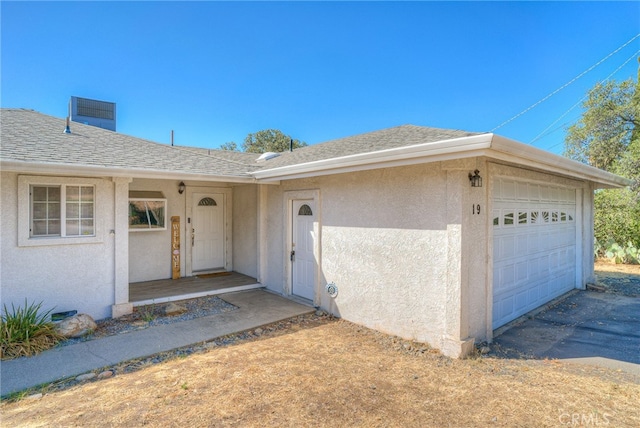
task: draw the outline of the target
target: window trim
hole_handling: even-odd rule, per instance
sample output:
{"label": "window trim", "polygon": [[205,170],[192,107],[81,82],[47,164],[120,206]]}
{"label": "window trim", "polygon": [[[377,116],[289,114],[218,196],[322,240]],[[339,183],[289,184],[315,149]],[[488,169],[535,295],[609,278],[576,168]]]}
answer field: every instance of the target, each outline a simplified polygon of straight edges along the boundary
{"label": "window trim", "polygon": [[[100,188],[101,179],[69,177],[29,176],[21,175],[18,179],[18,247],[61,245],[103,243],[103,236],[102,217],[99,210]],[[71,186],[82,186],[93,187],[94,191],[93,206],[94,220],[94,234],[81,236],[76,235],[68,236],[31,236],[32,218],[32,199],[30,193],[33,186],[58,186],[62,187]],[[65,211],[62,207],[66,203],[61,196],[61,233],[63,232],[62,223],[66,223]]]}

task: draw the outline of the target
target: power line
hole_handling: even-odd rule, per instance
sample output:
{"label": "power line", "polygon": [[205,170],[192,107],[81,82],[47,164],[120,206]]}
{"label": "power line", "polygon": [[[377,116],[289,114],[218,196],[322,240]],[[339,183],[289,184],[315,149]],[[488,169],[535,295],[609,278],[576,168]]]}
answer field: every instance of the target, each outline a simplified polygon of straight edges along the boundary
{"label": "power line", "polygon": [[490,130],[491,133],[507,124],[531,110],[565,88],[570,85],[583,76],[598,66],[612,56],[628,45],[640,36],[640,32],[632,38],[621,46],[593,65],[565,84],[540,100],[516,115]]}
{"label": "power line", "polygon": [[[576,107],[580,104],[588,97],[588,92],[576,103],[572,106],[564,113],[560,116],[539,134],[528,143],[532,144],[540,138],[553,126]],[[638,50],[624,61],[624,62],[611,73],[606,77],[598,82],[601,83],[607,81],[619,71],[628,63],[635,58],[640,54],[640,50]],[[559,143],[556,144],[550,148],[556,147]]]}

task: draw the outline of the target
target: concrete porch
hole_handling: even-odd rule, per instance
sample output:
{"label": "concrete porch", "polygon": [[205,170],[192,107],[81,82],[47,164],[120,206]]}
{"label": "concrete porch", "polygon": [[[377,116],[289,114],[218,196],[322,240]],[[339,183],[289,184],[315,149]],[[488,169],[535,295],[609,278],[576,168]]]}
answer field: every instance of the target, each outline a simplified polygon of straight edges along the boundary
{"label": "concrete porch", "polygon": [[136,306],[174,301],[247,290],[262,288],[261,284],[254,278],[235,272],[221,272],[221,273],[197,275],[192,277],[184,277],[176,280],[166,279],[133,283],[129,283],[129,302]]}

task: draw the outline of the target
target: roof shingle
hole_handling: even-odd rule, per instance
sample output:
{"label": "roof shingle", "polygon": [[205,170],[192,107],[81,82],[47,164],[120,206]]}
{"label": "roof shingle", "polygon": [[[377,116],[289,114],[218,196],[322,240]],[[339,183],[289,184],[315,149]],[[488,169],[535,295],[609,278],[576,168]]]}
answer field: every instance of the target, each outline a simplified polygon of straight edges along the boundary
{"label": "roof shingle", "polygon": [[2,143],[0,149],[0,158],[4,161],[13,161],[43,164],[59,164],[75,166],[121,168],[125,170],[150,171],[160,171],[217,176],[242,177],[250,178],[249,172],[259,168],[246,163],[239,162],[154,142],[75,122],[71,122],[71,134],[63,133],[66,125],[65,120],[42,114],[31,110],[17,109],[2,109],[0,115],[0,138]]}
{"label": "roof shingle", "polygon": [[29,163],[104,168],[115,168],[125,170],[192,174],[241,178],[251,178],[251,172],[396,148],[477,135],[470,132],[406,125],[366,133],[299,148],[291,152],[283,152],[276,157],[263,162],[257,162],[258,154],[178,146],[171,146],[75,122],[71,123],[71,134],[64,133],[65,120],[30,110],[4,108],[0,114],[1,134],[0,160]]}
{"label": "roof shingle", "polygon": [[465,137],[480,134],[463,131],[408,125],[394,127],[334,140],[314,145],[302,147],[290,152],[284,152],[278,157],[269,160],[264,163],[262,169],[269,169],[347,156],[379,151],[401,147]]}

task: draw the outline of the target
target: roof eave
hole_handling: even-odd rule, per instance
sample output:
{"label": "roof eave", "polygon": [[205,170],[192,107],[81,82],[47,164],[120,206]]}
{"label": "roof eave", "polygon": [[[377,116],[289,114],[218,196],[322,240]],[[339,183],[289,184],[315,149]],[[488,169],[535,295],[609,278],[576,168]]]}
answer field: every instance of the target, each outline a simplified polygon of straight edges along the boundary
{"label": "roof eave", "polygon": [[66,175],[73,174],[86,176],[143,178],[148,179],[163,179],[192,180],[216,182],[241,183],[256,183],[256,179],[249,175],[243,176],[237,175],[222,175],[182,172],[176,171],[153,170],[145,169],[133,169],[87,165],[65,164],[57,164],[8,160],[4,159],[0,161],[0,167],[3,171],[38,174]]}
{"label": "roof eave", "polygon": [[597,188],[620,188],[632,184],[631,180],[616,175],[528,145],[514,141],[498,135],[489,133],[414,145],[323,160],[257,171],[250,174],[261,182],[270,182],[274,180],[294,179],[374,169],[481,156],[551,172],[560,175],[576,179],[585,180],[595,183]]}
{"label": "roof eave", "polygon": [[485,150],[490,148],[492,134],[477,135],[401,147],[304,163],[257,171],[250,173],[261,182],[267,182],[275,180],[293,179],[372,169],[402,166],[421,163],[477,156],[483,155]]}
{"label": "roof eave", "polygon": [[631,185],[632,181],[609,172],[536,148],[532,146],[523,144],[498,135],[493,135],[491,149],[486,155],[492,158],[502,160],[548,171],[561,175],[584,180],[587,180],[596,184],[596,188],[619,188]]}

